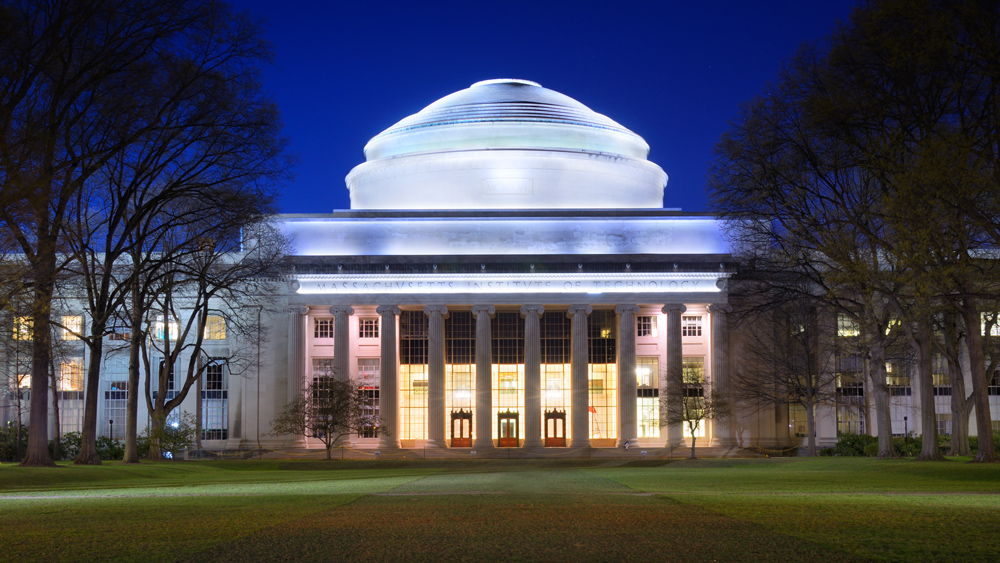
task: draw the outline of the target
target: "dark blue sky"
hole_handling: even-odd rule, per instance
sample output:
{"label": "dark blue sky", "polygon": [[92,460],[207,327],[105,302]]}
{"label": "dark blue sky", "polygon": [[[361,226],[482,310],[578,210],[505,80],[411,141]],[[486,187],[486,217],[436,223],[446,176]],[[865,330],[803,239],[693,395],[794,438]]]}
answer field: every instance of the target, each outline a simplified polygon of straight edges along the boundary
{"label": "dark blue sky", "polygon": [[705,209],[704,184],[714,145],[743,103],[762,91],[803,41],[820,39],[832,31],[837,21],[847,19],[854,2],[846,0],[749,2],[743,1],[689,2],[620,0],[616,2],[496,1],[433,2],[233,0],[233,5],[265,20],[265,35],[275,46],[275,66],[265,69],[265,87],[279,103],[292,152],[299,156],[295,180],[284,187],[280,210],[286,213],[322,213],[349,208],[349,196],[343,178],[364,159],[363,148],[369,139],[402,118],[448,94],[490,77],[530,79],[573,98],[641,135],[651,146],[650,158],[669,174],[664,205],[695,212]]}

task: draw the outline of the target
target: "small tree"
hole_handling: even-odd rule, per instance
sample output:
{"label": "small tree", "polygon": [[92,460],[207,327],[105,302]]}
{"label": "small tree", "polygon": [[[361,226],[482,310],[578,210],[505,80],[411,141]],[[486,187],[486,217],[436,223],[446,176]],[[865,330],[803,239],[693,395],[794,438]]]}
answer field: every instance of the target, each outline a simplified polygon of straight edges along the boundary
{"label": "small tree", "polygon": [[706,391],[701,383],[685,382],[683,386],[681,400],[677,402],[667,401],[664,397],[661,401],[661,421],[667,425],[684,424],[691,435],[691,450],[690,459],[696,459],[695,451],[696,439],[697,434],[706,420],[724,418],[729,415],[729,404],[722,396],[713,389]]}
{"label": "small tree", "polygon": [[378,418],[365,412],[372,412],[371,398],[361,391],[355,382],[338,380],[331,376],[315,377],[303,395],[287,404],[285,408],[272,422],[270,435],[277,436],[290,434],[303,435],[319,439],[324,443],[328,460],[331,459],[332,447],[347,435],[375,427],[383,434],[387,431]]}

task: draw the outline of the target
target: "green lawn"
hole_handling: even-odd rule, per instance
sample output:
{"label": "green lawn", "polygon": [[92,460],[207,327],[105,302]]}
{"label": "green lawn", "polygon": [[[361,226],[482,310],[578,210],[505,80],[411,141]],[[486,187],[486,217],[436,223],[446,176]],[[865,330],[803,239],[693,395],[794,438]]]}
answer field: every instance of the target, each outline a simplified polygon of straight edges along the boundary
{"label": "green lawn", "polygon": [[28,469],[0,464],[0,528],[4,541],[0,561],[326,561],[618,561],[622,560],[731,561],[1000,561],[1000,467],[953,461],[935,463],[826,458],[812,459],[593,461],[496,460],[440,461],[225,461]]}

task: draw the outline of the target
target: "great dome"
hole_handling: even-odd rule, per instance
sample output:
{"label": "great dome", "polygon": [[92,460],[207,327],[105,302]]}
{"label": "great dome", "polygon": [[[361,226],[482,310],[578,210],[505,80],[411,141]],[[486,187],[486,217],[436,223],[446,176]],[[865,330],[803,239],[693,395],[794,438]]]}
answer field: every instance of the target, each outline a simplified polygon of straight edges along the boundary
{"label": "great dome", "polygon": [[595,112],[574,99],[530,81],[513,79],[479,81],[466,89],[448,95],[378,134],[365,147],[366,162],[356,167],[347,177],[353,209],[514,209],[579,208],[660,208],[667,177],[661,168],[645,159],[650,149],[642,138],[604,115]]}

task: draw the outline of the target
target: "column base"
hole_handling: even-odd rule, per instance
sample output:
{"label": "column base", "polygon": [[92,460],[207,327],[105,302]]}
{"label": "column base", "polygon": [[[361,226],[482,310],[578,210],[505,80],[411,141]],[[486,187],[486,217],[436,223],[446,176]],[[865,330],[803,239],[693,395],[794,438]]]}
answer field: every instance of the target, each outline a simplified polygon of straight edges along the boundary
{"label": "column base", "polygon": [[588,437],[583,439],[571,439],[569,447],[570,449],[581,448],[591,448],[591,443]]}
{"label": "column base", "polygon": [[541,439],[531,440],[526,439],[523,443],[521,447],[524,449],[538,449],[543,447],[543,443]]}
{"label": "column base", "polygon": [[434,440],[430,439],[425,442],[424,447],[428,448],[437,449],[447,449],[447,445],[446,441],[442,440]]}

